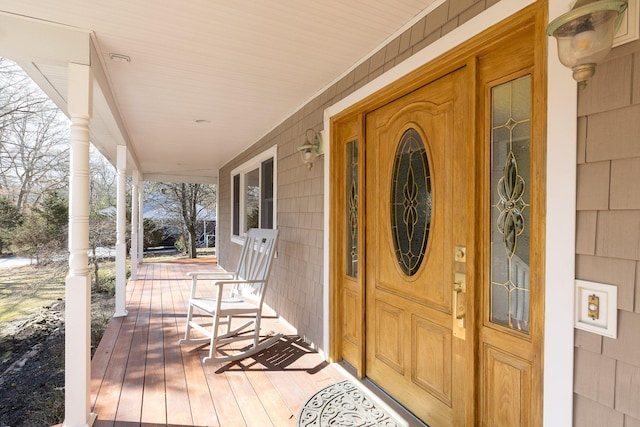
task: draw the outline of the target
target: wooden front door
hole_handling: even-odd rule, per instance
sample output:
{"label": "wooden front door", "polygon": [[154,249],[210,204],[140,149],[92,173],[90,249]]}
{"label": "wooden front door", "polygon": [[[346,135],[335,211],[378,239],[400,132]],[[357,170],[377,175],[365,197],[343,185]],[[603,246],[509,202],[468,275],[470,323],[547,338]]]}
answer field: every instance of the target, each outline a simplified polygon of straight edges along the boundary
{"label": "wooden front door", "polygon": [[546,11],[545,2],[538,2],[428,65],[391,84],[331,119],[331,201],[330,224],[331,358],[353,365],[359,377],[368,377],[427,424],[434,426],[534,427],[542,425],[542,373],[544,326],[545,113],[546,109],[544,66]]}
{"label": "wooden front door", "polygon": [[473,286],[468,280],[472,275],[465,253],[473,253],[473,193],[472,140],[470,126],[466,68],[462,68],[366,115],[366,308],[366,375],[427,423],[438,427],[465,425],[465,414],[473,412],[473,344],[473,340],[465,335],[465,330],[473,330],[473,317],[464,303]]}

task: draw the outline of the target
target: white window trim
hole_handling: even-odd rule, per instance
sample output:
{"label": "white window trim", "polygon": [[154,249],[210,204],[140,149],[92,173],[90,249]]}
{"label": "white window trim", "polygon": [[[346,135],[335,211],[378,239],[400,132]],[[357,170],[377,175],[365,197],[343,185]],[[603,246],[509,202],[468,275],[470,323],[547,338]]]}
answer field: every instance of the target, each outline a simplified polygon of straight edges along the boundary
{"label": "white window trim", "polygon": [[[230,236],[231,242],[242,245],[244,242],[244,235],[238,236],[233,234],[234,205],[233,194],[234,176],[240,175],[240,184],[241,194],[239,218],[240,218],[240,230],[244,229],[244,213],[245,205],[242,190],[244,187],[244,175],[253,170],[261,167],[262,162],[273,157],[273,167],[274,171],[273,182],[273,218],[274,228],[277,224],[277,145],[274,146],[257,155],[231,171],[230,176],[231,193],[230,198],[231,210],[230,221],[231,219]],[[260,186],[262,189],[262,177],[260,173]],[[260,206],[260,212],[262,212],[262,206]]]}

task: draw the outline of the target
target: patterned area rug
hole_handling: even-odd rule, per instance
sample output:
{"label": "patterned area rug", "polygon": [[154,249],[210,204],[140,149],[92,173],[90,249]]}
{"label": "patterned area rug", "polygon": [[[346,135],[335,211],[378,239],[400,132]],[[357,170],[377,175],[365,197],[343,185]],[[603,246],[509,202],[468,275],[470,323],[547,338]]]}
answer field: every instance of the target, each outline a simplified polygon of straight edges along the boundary
{"label": "patterned area rug", "polygon": [[302,409],[298,418],[297,427],[323,427],[327,426],[344,427],[358,427],[375,426],[396,427],[400,426],[387,412],[377,406],[369,399],[350,381],[346,380],[327,387],[314,394],[306,403]]}

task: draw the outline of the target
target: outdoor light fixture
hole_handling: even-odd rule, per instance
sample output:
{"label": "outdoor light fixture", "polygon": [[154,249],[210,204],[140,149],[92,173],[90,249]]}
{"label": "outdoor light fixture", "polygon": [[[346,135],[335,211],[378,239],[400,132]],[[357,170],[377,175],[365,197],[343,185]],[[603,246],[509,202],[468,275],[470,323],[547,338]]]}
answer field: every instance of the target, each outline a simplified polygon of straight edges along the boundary
{"label": "outdoor light fixture", "polygon": [[578,83],[579,88],[586,88],[586,81],[594,75],[597,64],[604,59],[612,48],[614,35],[620,25],[624,13],[627,8],[627,0],[578,0],[571,10],[552,21],[547,28],[547,34],[556,38],[557,42],[559,59],[562,64],[573,70],[573,77]]}
{"label": "outdoor light fixture", "polygon": [[[301,154],[303,163],[307,165],[308,169],[312,169],[314,158],[321,154],[322,154],[322,137],[321,133],[317,132],[312,129],[307,129],[305,132],[305,143],[301,146],[297,147],[297,149]],[[311,138],[308,137],[311,133]]]}

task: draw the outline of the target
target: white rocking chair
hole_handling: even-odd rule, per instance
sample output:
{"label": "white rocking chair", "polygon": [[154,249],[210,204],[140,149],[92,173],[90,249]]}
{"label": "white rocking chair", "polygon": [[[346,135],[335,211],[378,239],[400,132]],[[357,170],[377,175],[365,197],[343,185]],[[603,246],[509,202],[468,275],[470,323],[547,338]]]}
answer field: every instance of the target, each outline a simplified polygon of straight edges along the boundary
{"label": "white rocking chair", "polygon": [[[271,346],[284,335],[276,334],[260,342],[260,325],[262,313],[262,307],[274,254],[278,231],[267,229],[251,229],[247,234],[236,272],[195,272],[187,273],[192,280],[185,335],[178,343],[195,343],[210,342],[209,355],[202,359],[203,363],[209,360],[220,362],[232,361],[242,359]],[[217,356],[216,354],[221,347],[235,341],[246,340],[251,337],[240,333],[253,324],[255,328],[251,347],[232,354]],[[201,324],[193,320],[194,308],[212,317],[212,323]],[[199,280],[206,282],[200,285],[215,289],[215,293],[204,296],[196,292]],[[237,317],[250,317],[253,319],[231,330],[232,318]],[[192,328],[206,336],[202,338],[191,338]],[[220,326],[225,326],[224,332],[220,334]]]}

